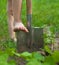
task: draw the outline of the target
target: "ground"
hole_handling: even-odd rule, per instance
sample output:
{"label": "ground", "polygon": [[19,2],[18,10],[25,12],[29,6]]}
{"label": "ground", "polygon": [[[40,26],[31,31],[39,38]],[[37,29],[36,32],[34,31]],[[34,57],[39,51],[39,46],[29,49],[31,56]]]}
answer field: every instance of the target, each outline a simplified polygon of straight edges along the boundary
{"label": "ground", "polygon": [[[32,24],[33,26],[44,27],[44,25],[52,25],[53,27],[52,31],[54,31],[54,29],[57,30],[59,29],[59,22],[58,24],[59,20],[59,0],[34,0],[36,1],[32,0]],[[0,41],[1,43],[5,41],[7,39],[8,41],[9,37],[8,26],[7,20],[8,22],[7,11],[7,1],[5,0],[1,1],[3,0],[0,0],[0,7],[1,5],[0,12]],[[26,5],[25,0],[23,1],[22,12],[22,17],[21,15],[22,19],[23,23],[24,21],[24,24],[26,24],[25,20],[26,22]]]}

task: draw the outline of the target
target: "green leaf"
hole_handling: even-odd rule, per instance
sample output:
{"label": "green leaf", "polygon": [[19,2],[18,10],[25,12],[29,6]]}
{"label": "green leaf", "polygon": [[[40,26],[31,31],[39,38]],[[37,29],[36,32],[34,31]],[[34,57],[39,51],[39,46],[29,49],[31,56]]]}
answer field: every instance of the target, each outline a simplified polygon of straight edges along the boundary
{"label": "green leaf", "polygon": [[40,53],[35,52],[33,53],[32,54],[33,58],[40,61],[44,61],[45,57],[44,59],[44,55],[43,57]]}
{"label": "green leaf", "polygon": [[7,61],[9,56],[7,53],[3,52],[4,53],[0,54],[0,65],[8,65]]}
{"label": "green leaf", "polygon": [[37,61],[38,60],[33,59],[26,64],[27,65],[42,65],[42,63]]}
{"label": "green leaf", "polygon": [[2,53],[4,54],[0,55],[0,62],[3,61],[1,62],[6,61],[7,61],[9,55],[6,53]]}
{"label": "green leaf", "polygon": [[53,58],[56,63],[59,62],[59,51],[55,50],[53,54],[52,55]]}
{"label": "green leaf", "polygon": [[46,45],[45,44],[44,49],[45,51],[51,54],[51,49]]}
{"label": "green leaf", "polygon": [[13,54],[19,57],[22,56],[20,54],[13,51],[12,52]]}
{"label": "green leaf", "polygon": [[47,62],[45,62],[41,65],[51,65]]}
{"label": "green leaf", "polygon": [[48,65],[55,65],[55,62],[52,56],[46,56],[45,62],[43,63],[48,63]]}
{"label": "green leaf", "polygon": [[25,52],[21,53],[21,56],[24,57],[31,57],[32,55],[32,54],[28,52]]}
{"label": "green leaf", "polygon": [[15,61],[13,60],[12,60],[8,62],[8,65],[16,65]]}

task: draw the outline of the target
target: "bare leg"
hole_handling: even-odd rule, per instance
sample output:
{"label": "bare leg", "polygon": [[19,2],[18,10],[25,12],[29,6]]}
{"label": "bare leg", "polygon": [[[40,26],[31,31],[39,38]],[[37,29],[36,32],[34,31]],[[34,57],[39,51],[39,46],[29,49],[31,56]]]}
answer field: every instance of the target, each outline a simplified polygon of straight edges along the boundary
{"label": "bare leg", "polygon": [[12,0],[8,0],[8,22],[9,30],[10,38],[14,40],[15,38],[15,32],[13,30],[13,23],[14,21],[12,8]]}
{"label": "bare leg", "polygon": [[22,4],[22,0],[12,0],[13,8],[14,21],[14,31],[18,31],[16,30],[20,31],[18,30],[24,30],[22,31],[28,32],[28,31],[24,25],[22,24],[21,19],[21,12]]}

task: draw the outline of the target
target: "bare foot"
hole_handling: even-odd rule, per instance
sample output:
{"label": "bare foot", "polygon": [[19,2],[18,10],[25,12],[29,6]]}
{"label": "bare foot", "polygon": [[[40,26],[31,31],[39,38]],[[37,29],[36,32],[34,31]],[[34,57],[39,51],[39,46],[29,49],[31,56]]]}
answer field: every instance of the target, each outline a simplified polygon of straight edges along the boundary
{"label": "bare foot", "polygon": [[17,32],[15,31],[20,31],[20,30],[25,32],[29,32],[27,28],[24,26],[22,22],[16,22],[14,25],[14,31]]}

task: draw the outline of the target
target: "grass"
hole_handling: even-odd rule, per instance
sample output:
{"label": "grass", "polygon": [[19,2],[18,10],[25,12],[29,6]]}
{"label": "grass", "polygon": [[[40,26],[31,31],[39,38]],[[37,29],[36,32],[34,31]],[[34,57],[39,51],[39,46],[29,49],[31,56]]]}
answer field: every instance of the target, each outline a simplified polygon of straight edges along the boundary
{"label": "grass", "polygon": [[[32,0],[32,12],[33,10],[32,17],[32,25],[35,26],[39,26],[40,27],[44,25],[45,24],[50,24],[54,26],[56,26],[56,29],[58,26],[58,30],[59,29],[58,25],[59,27],[59,0],[34,0],[36,1]],[[7,4],[6,6],[7,1],[5,0],[1,1],[3,0],[0,0],[0,40],[3,39],[9,38],[8,28],[7,17],[7,9],[6,11],[7,8]],[[26,20],[26,4],[25,0],[23,1],[22,14],[22,19],[24,23]]]}
{"label": "grass", "polygon": [[[54,28],[55,29],[59,30],[59,0],[32,0],[32,12],[33,10],[32,17],[32,25],[35,26],[41,27],[45,25],[45,24],[50,25],[52,25]],[[14,45],[14,42],[13,45],[9,39],[9,33],[8,29],[8,25],[7,21],[8,23],[7,19],[8,21],[7,12],[7,0],[0,0],[0,50],[2,49],[4,50],[4,47],[10,48],[8,47],[12,48],[16,47]],[[24,24],[26,24],[25,20],[26,22],[26,4],[25,0],[23,0],[23,3],[22,6],[23,4],[22,9],[22,14],[21,18],[22,16],[22,22],[23,20]],[[7,56],[2,55],[2,59]],[[2,63],[4,63],[4,65],[5,65],[4,60]],[[1,55],[1,51],[0,51],[0,55]],[[6,40],[7,40],[7,41],[6,42]],[[7,48],[7,50],[8,50],[8,49]]]}

